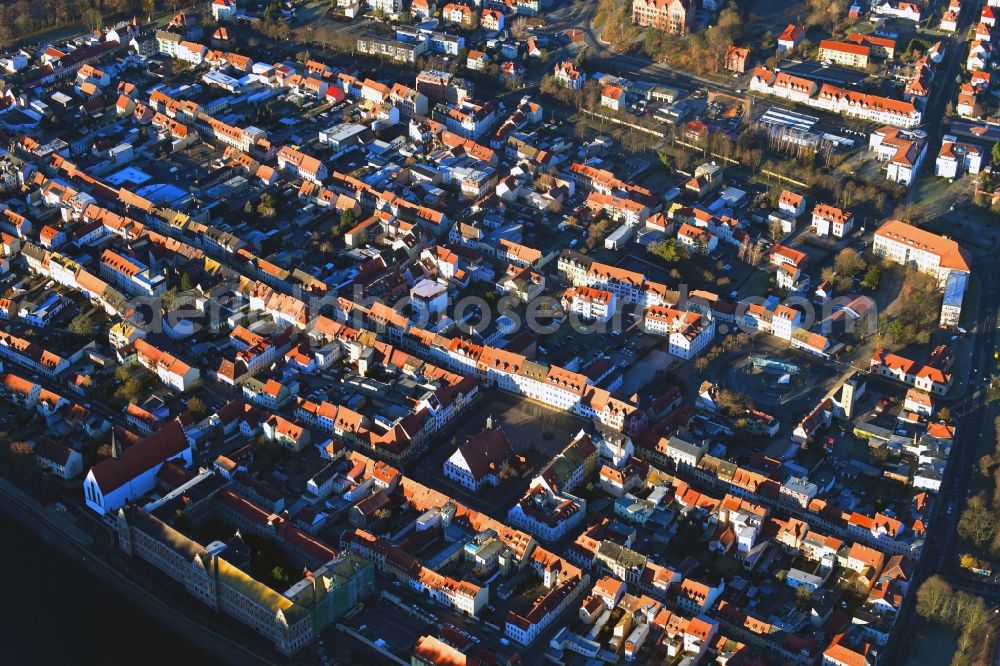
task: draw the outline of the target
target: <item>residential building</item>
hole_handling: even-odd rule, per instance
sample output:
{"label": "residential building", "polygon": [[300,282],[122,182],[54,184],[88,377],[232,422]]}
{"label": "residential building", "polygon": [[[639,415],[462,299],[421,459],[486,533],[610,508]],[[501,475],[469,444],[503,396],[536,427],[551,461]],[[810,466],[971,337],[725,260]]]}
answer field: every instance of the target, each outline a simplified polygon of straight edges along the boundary
{"label": "residential building", "polygon": [[544,486],[535,485],[507,512],[507,519],[511,526],[524,531],[547,543],[557,541],[579,525],[586,515],[586,501],[566,495],[557,495]]}
{"label": "residential building", "polygon": [[586,321],[608,322],[614,317],[617,311],[617,303],[615,293],[585,286],[568,288],[561,299],[564,310],[574,313]]}
{"label": "residential building", "polygon": [[801,215],[805,212],[807,201],[803,195],[787,190],[783,190],[779,196],[778,209],[782,212],[793,217],[797,217]]}
{"label": "residential building", "polygon": [[825,203],[817,203],[812,212],[811,225],[813,231],[820,236],[827,236],[831,235],[837,238],[842,238],[851,232],[853,228],[853,213]]}
{"label": "residential building", "polygon": [[945,135],[942,139],[942,145],[935,162],[935,175],[946,178],[953,179],[967,173],[975,175],[979,173],[982,165],[982,149],[975,145],[958,141],[954,135]]}
{"label": "residential building", "polygon": [[161,350],[148,343],[143,338],[136,338],[133,343],[137,362],[155,375],[166,385],[176,390],[184,392],[190,390],[200,378],[200,370],[189,365],[170,353]]}
{"label": "residential building", "polygon": [[38,465],[44,470],[64,480],[73,479],[83,471],[83,457],[80,452],[60,443],[50,439],[43,439],[34,446],[35,459]]}
{"label": "residential building", "polygon": [[788,24],[781,34],[777,38],[777,52],[781,54],[794,50],[805,37],[805,32],[802,27],[792,24]]}
{"label": "residential building", "polygon": [[906,185],[910,185],[921,165],[926,154],[927,143],[926,134],[919,130],[912,132],[889,126],[885,126],[874,131],[870,136],[869,149],[876,153],[878,160],[885,163],[886,179]]}
{"label": "residential building", "polygon": [[724,65],[726,69],[739,73],[745,73],[747,64],[750,56],[750,47],[737,47],[732,45],[727,48],[724,58]]}
{"label": "residential building", "polygon": [[581,89],[586,79],[586,74],[576,68],[574,62],[570,60],[559,62],[555,65],[554,72],[555,79],[561,83],[565,87],[575,90]]}
{"label": "residential building", "polygon": [[694,3],[687,0],[632,0],[632,23],[642,27],[652,27],[676,35],[686,35],[692,27],[695,11]]}
{"label": "residential building", "polygon": [[686,223],[679,227],[677,234],[677,239],[680,244],[697,254],[710,254],[715,251],[718,245],[718,237],[706,230]]}
{"label": "residential building", "polygon": [[669,353],[684,360],[691,360],[714,340],[715,322],[713,318],[694,312],[685,312],[665,307],[650,307],[645,310],[643,322],[645,332],[669,337]]}
{"label": "residential building", "polygon": [[622,109],[622,98],[624,94],[624,90],[621,86],[607,84],[603,87],[601,97],[601,105],[614,111],[618,111]]}
{"label": "residential building", "polygon": [[833,40],[822,40],[819,45],[819,51],[818,58],[822,61],[827,61],[855,68],[866,68],[869,62],[870,47],[852,42],[844,42]]}
{"label": "residential building", "polygon": [[385,58],[389,60],[411,63],[415,63],[418,58],[430,49],[427,39],[413,42],[403,42],[392,38],[379,36],[372,34],[365,34],[357,37],[356,46],[359,53]]}
{"label": "residential building", "polygon": [[277,153],[278,166],[281,170],[315,183],[320,183],[328,178],[328,171],[325,165],[318,159],[294,149],[289,146],[284,146]]}

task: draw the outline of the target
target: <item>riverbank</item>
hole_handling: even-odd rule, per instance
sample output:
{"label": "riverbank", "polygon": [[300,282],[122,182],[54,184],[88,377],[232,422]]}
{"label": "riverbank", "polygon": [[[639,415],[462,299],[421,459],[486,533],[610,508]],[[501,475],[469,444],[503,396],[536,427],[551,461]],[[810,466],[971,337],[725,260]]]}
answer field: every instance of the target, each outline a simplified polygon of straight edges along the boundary
{"label": "riverbank", "polygon": [[[58,633],[63,624],[79,621],[77,615],[89,615],[98,621],[102,629],[92,632],[102,641],[117,641],[120,635],[104,623],[104,599],[123,600],[132,606],[131,615],[155,627],[162,639],[144,642],[128,660],[141,659],[148,662],[151,654],[155,656],[154,663],[159,663],[160,647],[173,644],[188,645],[182,658],[191,663],[273,664],[270,656],[252,648],[253,642],[241,642],[239,638],[216,628],[214,621],[219,618],[225,627],[226,620],[213,613],[211,618],[202,618],[207,609],[186,607],[183,600],[172,601],[173,591],[153,589],[147,579],[137,574],[128,558],[120,560],[118,552],[108,545],[97,543],[67,515],[41,505],[7,480],[0,477],[0,513],[71,564],[69,578],[56,567],[43,569],[39,577],[33,579],[12,569],[8,577],[18,577],[27,582],[34,603],[44,604],[45,611],[33,612],[27,622],[45,633],[45,641],[57,643],[62,640]],[[78,581],[86,581],[95,586],[88,595],[76,595],[83,607],[76,615],[61,612],[69,604],[64,597],[77,593],[73,584]],[[32,658],[12,663],[50,663]],[[100,657],[98,663],[116,663]],[[18,640],[17,635],[5,635],[10,640]],[[20,597],[11,595],[10,600],[22,601]],[[25,557],[32,558],[32,553],[28,550]],[[177,660],[167,660],[163,663],[177,663]],[[39,578],[47,581],[43,587]],[[77,659],[65,660],[76,663]]]}
{"label": "riverbank", "polygon": [[110,665],[132,663],[138,660],[145,664],[211,663],[211,656],[170,633],[152,616],[97,580],[79,561],[74,561],[7,514],[0,512],[0,530],[5,536],[8,547],[3,549],[0,562],[8,573],[5,587],[10,608],[2,629],[5,656],[8,663],[97,663]]}

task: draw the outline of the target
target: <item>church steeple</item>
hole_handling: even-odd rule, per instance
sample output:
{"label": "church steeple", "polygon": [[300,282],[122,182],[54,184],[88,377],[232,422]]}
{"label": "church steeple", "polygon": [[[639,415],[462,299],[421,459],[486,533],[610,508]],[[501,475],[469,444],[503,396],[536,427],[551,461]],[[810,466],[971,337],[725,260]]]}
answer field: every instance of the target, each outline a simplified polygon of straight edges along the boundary
{"label": "church steeple", "polygon": [[111,457],[115,459],[119,459],[121,452],[121,446],[116,437],[114,428],[112,428],[110,448],[111,448]]}

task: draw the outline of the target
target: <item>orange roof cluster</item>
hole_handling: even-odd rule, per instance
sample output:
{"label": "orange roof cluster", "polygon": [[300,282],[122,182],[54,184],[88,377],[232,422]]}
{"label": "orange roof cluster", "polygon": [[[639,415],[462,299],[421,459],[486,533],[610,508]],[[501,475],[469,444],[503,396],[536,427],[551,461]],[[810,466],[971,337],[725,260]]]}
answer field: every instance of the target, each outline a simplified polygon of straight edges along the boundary
{"label": "orange roof cluster", "polygon": [[146,366],[153,369],[157,369],[161,368],[174,375],[183,376],[192,368],[176,357],[153,346],[141,338],[137,338],[133,344],[141,362]]}

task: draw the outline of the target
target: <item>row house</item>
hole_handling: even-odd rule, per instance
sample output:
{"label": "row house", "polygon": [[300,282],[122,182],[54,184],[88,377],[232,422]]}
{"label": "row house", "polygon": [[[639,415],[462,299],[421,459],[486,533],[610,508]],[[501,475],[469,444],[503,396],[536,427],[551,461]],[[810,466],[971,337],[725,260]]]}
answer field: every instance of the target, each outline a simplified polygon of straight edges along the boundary
{"label": "row house", "polygon": [[904,384],[915,387],[925,392],[937,395],[944,395],[951,386],[952,376],[948,371],[948,367],[938,367],[929,363],[921,365],[911,359],[896,354],[892,354],[879,347],[874,353],[870,361],[870,371],[896,380]]}
{"label": "row house", "polygon": [[794,77],[786,73],[778,74],[763,68],[756,68],[753,73],[749,87],[753,91],[784,98],[816,108],[858,119],[907,128],[919,126],[923,116],[912,101],[900,100],[863,93],[825,84],[816,91],[816,83],[802,77]]}
{"label": "row house", "polygon": [[663,307],[652,307],[645,310],[643,321],[645,332],[657,335],[668,336],[670,353],[684,360],[691,360],[714,340],[715,328],[714,319],[695,312],[685,312]]}
{"label": "row house", "polygon": [[914,128],[922,122],[922,114],[912,102],[856,92],[826,84],[820,90],[819,94],[813,105],[821,109],[864,120],[907,128]]}
{"label": "row house", "polygon": [[817,92],[818,87],[816,82],[806,78],[794,76],[785,72],[781,72],[775,76],[774,80],[771,86],[770,94],[774,96],[794,102],[805,103]]}
{"label": "row house", "polygon": [[14,363],[25,367],[36,373],[51,379],[55,378],[68,369],[70,365],[69,361],[31,341],[16,336],[0,330],[0,356]]}
{"label": "row house", "polygon": [[284,146],[277,152],[278,165],[281,170],[315,183],[320,183],[329,176],[327,168],[318,158],[307,155],[288,146]]}
{"label": "row house", "polygon": [[137,362],[151,372],[157,375],[164,384],[176,390],[184,392],[190,390],[200,378],[200,371],[167,352],[161,350],[148,343],[143,338],[137,338],[133,343]]}

